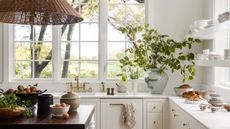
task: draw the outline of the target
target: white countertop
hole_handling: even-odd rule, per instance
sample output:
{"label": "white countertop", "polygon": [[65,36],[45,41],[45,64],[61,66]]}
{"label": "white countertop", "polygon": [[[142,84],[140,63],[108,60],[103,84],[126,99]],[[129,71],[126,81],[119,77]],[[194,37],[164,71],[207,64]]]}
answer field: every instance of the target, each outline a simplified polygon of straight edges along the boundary
{"label": "white countertop", "polygon": [[201,111],[199,108],[198,104],[186,104],[184,101],[184,99],[177,97],[169,97],[169,100],[173,101],[176,104],[183,110],[186,112],[195,119],[201,123],[201,124],[210,129],[230,129],[230,112],[229,112],[224,109],[222,109],[214,113],[212,113],[210,109],[204,110],[206,111]]}
{"label": "white countertop", "polygon": [[[152,99],[166,99],[169,98],[165,95],[159,95],[161,94],[157,95],[158,94],[154,95],[149,93],[141,93],[139,92],[135,94],[131,93],[115,93],[115,95],[107,95],[106,93],[98,92],[91,92],[87,93],[87,92],[85,93],[78,93],[76,94],[80,97],[78,98],[89,99],[98,99],[96,98],[101,99],[122,99],[120,98],[129,99],[129,98],[136,99],[140,99],[142,98],[149,99],[147,98]],[[47,94],[52,94],[54,97],[54,99],[60,99],[62,95],[66,94],[64,93],[60,93],[56,92],[54,93],[49,93]]]}

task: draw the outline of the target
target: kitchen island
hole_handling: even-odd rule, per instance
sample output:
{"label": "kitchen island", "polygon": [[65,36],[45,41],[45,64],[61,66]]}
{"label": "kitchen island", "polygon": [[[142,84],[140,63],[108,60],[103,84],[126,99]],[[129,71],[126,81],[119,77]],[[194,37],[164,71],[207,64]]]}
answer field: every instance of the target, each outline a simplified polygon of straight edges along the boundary
{"label": "kitchen island", "polygon": [[91,105],[80,105],[77,111],[73,111],[69,113],[70,117],[68,119],[58,118],[52,118],[52,116],[51,115],[45,116],[37,116],[35,115],[31,117],[30,118],[20,117],[9,119],[0,120],[0,129],[87,129],[90,125],[92,123],[90,123],[95,110],[95,107]]}

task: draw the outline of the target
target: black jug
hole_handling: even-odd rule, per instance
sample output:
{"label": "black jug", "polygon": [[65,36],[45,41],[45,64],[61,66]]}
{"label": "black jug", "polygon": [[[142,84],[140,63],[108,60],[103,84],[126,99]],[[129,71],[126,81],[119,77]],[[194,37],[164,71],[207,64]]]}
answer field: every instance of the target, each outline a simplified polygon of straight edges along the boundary
{"label": "black jug", "polygon": [[40,115],[49,115],[50,113],[50,105],[54,104],[53,103],[53,95],[49,94],[42,94],[38,96],[38,107],[37,114]]}

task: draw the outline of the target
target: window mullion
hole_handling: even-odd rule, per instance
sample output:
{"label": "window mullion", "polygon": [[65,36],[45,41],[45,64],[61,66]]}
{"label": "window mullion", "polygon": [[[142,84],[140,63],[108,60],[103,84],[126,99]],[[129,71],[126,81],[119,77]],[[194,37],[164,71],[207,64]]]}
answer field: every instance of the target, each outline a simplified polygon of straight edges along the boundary
{"label": "window mullion", "polygon": [[51,62],[52,60],[53,75],[52,75],[54,80],[60,80],[61,78],[61,27],[53,26],[52,29],[52,57]]}
{"label": "window mullion", "polygon": [[99,80],[104,80],[106,78],[107,72],[106,73],[107,69],[107,39],[108,41],[107,36],[107,26],[108,20],[107,22],[108,14],[108,5],[107,0],[100,0],[99,5],[100,9],[99,7],[99,47],[98,45],[99,49]]}

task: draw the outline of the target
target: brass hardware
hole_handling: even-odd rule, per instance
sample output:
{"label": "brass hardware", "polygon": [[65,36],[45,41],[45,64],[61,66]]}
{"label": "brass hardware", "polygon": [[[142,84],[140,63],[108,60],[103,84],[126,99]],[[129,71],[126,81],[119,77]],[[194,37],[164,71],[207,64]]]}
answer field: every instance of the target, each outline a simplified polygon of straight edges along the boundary
{"label": "brass hardware", "polygon": [[170,110],[173,112],[176,110],[174,109]]}
{"label": "brass hardware", "polygon": [[156,121],[153,121],[153,124],[156,124]]}
{"label": "brass hardware", "polygon": [[183,123],[183,126],[187,126],[189,124]]}
{"label": "brass hardware", "polygon": [[111,103],[110,106],[123,106],[125,104],[115,104]]}
{"label": "brass hardware", "polygon": [[154,109],[156,109],[155,105],[153,108]]}
{"label": "brass hardware", "polygon": [[92,92],[92,88],[91,87],[86,85],[87,84],[91,84],[87,82],[80,83],[79,78],[79,76],[75,76],[75,80],[74,78],[75,82],[72,82],[71,86],[72,85],[71,87],[72,91],[77,92]]}
{"label": "brass hardware", "polygon": [[[89,91],[90,89],[86,90],[86,84],[91,84],[87,82],[83,82],[82,86],[83,84],[82,88],[83,86],[83,92]],[[92,90],[93,89],[91,89],[91,90]]]}
{"label": "brass hardware", "polygon": [[178,115],[176,114],[172,115],[175,117],[178,117]]}

